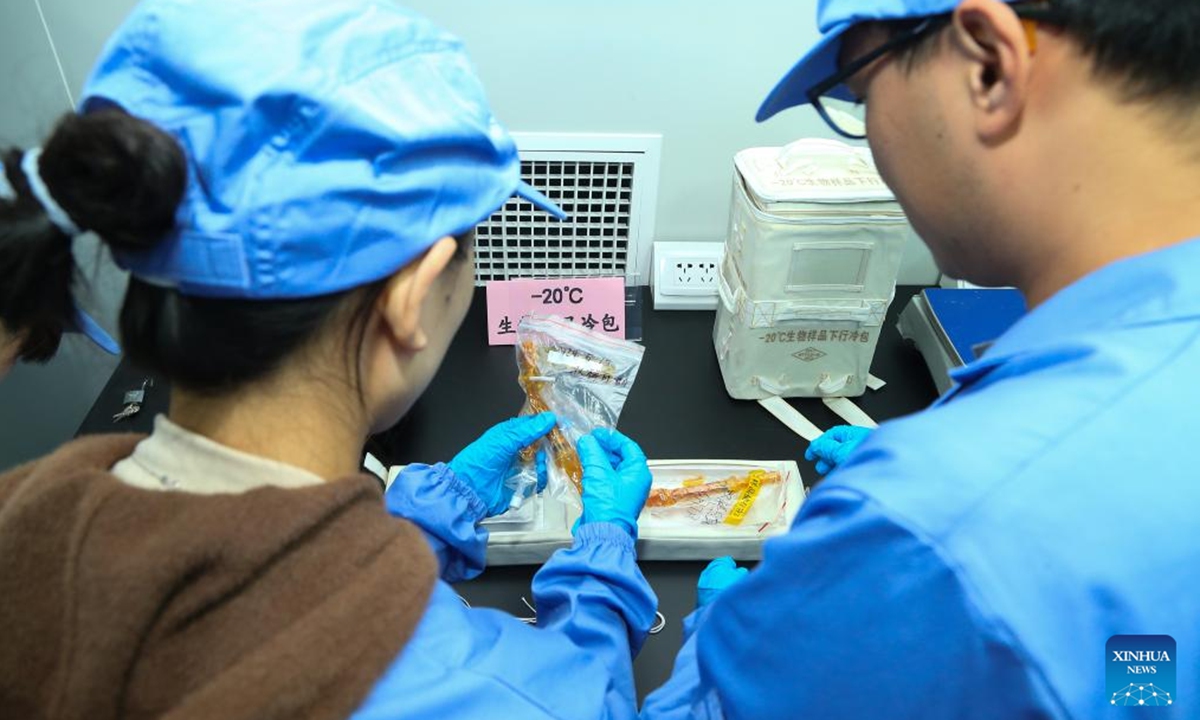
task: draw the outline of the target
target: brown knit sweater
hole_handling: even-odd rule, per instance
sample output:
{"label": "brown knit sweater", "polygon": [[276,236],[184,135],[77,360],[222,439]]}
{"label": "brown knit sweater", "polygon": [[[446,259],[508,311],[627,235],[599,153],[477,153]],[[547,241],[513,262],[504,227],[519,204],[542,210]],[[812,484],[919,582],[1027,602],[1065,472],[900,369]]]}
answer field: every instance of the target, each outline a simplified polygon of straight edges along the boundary
{"label": "brown knit sweater", "polygon": [[302,489],[259,488],[240,495],[199,495],[141,490],[123,484],[106,470],[131,453],[141,435],[91,437],[72,442],[50,455],[0,476],[0,718],[147,718],[198,719],[343,718],[352,713],[407,642],[424,611],[436,577],[436,562],[419,530],[409,522],[387,516],[376,480],[361,475]]}

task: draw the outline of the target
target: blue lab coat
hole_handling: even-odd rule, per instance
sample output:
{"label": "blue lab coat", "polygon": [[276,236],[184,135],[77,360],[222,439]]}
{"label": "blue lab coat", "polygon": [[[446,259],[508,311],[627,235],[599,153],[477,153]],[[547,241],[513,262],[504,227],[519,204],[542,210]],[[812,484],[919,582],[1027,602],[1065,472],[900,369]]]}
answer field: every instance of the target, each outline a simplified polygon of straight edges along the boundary
{"label": "blue lab coat", "polygon": [[537,627],[529,626],[507,613],[490,609],[466,607],[448,583],[473,578],[483,571],[488,532],[476,524],[487,512],[475,494],[457,480],[447,465],[409,465],[387,491],[388,511],[416,522],[425,532],[439,560],[441,577],[413,637],[355,714],[354,720],[393,718],[522,718],[629,718],[637,716],[632,662],[655,618],[657,599],[637,566],[633,540],[623,528],[609,523],[591,523],[578,528],[573,547],[556,552],[534,577],[531,595],[538,612]]}
{"label": "blue lab coat", "polygon": [[[787,536],[767,542],[760,567],[688,621],[673,677],[642,706],[643,718],[922,718],[1110,718],[1126,712],[1128,686],[1157,705],[1169,690],[1173,707],[1154,708],[1163,717],[1200,717],[1200,476],[1194,451],[1200,444],[1200,239],[1117,262],[1073,283],[1022,319],[979,360],[954,372],[955,386],[929,410],[884,425],[812,492]],[[1172,659],[1176,685],[1168,688],[1170,663],[1115,662],[1106,645],[1116,635],[1171,635],[1178,644]]]}

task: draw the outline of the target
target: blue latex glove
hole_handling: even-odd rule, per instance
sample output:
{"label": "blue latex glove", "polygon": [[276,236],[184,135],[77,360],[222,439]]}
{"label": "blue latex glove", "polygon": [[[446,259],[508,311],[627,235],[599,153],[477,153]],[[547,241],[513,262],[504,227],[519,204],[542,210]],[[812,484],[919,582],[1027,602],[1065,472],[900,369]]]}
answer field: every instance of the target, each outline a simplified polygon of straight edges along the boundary
{"label": "blue latex glove", "polygon": [[[538,415],[512,418],[489,429],[478,439],[465,448],[449,462],[449,467],[457,478],[472,489],[488,509],[488,516],[499,515],[508,509],[514,491],[505,482],[520,450],[532,444],[551,430],[556,422],[555,414],[547,412]],[[544,459],[539,459],[539,471],[544,465]],[[539,480],[545,476],[543,470],[539,475]],[[539,487],[545,483],[540,480]]]}
{"label": "blue latex glove", "polygon": [[806,460],[816,461],[816,469],[822,475],[826,474],[845,461],[862,442],[872,433],[872,429],[855,426],[841,425],[832,428],[811,442],[804,456]]}
{"label": "blue latex glove", "polygon": [[582,515],[575,527],[592,522],[610,522],[625,528],[633,538],[637,539],[637,520],[649,495],[652,479],[644,453],[635,442],[618,431],[605,428],[599,428],[580,438],[577,447],[583,469]]}
{"label": "blue latex glove", "polygon": [[749,574],[749,569],[742,567],[738,567],[732,557],[724,556],[715,559],[709,563],[700,575],[697,587],[697,609],[710,603],[727,588],[736,583]]}

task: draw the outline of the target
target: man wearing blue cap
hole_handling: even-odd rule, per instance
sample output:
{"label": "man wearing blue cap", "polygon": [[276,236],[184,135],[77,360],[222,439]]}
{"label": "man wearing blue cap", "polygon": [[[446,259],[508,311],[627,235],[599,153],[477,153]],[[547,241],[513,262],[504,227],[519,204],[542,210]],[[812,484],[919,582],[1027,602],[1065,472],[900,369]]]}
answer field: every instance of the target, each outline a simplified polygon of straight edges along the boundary
{"label": "man wearing blue cap", "polygon": [[[302,718],[622,718],[636,715],[631,662],[654,620],[656,599],[635,561],[636,520],[651,484],[645,457],[633,441],[612,430],[588,434],[577,443],[584,468],[582,510],[572,546],[557,552],[533,578],[536,628],[497,610],[466,608],[449,584],[482,572],[488,533],[479,522],[509,508],[508,470],[520,450],[548,432],[556,421],[549,413],[502,422],[445,464],[409,464],[383,495],[377,480],[358,471],[364,441],[405,414],[432,380],[473,296],[472,230],[516,194],[552,216],[564,212],[520,179],[518,149],[487,106],[482,88],[458,39],[386,0],[144,0],[110,39],[83,89],[80,111],[63,117],[40,149],[5,152],[3,174],[12,190],[0,216],[0,243],[19,236],[23,275],[49,272],[41,257],[66,253],[76,231],[95,231],[131,276],[121,312],[122,341],[132,361],[170,380],[170,407],[149,436],[115,435],[81,438],[0,478],[0,718]],[[62,307],[71,308],[69,282],[56,287]]]}
{"label": "man wearing blue cap", "polygon": [[[742,581],[728,572],[706,572],[707,595],[719,580],[728,589],[688,620],[688,635],[671,680],[646,700],[643,717],[814,718],[1113,718],[1129,705],[1171,707],[1178,717],[1200,717],[1200,591],[1194,569],[1200,557],[1200,484],[1186,449],[1195,443],[1200,317],[1200,3],[1175,0],[1059,0],[1005,3],[998,0],[821,0],[817,14],[824,37],[772,91],[758,119],[809,103],[840,135],[867,139],[882,173],[945,273],[985,285],[1016,285],[1033,309],[979,360],[955,372],[956,386],[925,412],[880,426],[811,493],[788,536],[767,542],[762,563]],[[865,103],[865,127],[837,111],[830,99]]]}

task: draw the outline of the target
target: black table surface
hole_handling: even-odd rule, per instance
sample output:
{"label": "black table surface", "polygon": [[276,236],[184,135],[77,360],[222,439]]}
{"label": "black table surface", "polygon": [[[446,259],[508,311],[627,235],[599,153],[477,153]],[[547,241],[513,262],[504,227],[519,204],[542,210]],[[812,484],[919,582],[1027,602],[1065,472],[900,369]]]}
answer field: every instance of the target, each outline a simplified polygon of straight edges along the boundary
{"label": "black table surface", "polygon": [[[646,354],[618,427],[637,441],[651,459],[703,458],[765,460],[796,459],[806,484],[818,479],[814,468],[802,459],[806,443],[753,401],[732,400],[724,390],[712,342],[714,311],[653,311],[646,288],[641,317]],[[515,353],[512,347],[487,345],[485,296],[480,288],[435,380],[410,412],[395,427],[371,439],[367,447],[386,465],[447,460],[491,426],[517,413],[524,399],[516,381]],[[937,394],[921,355],[898,335],[896,317],[920,286],[900,286],[890,307],[871,370],[889,384],[854,401],[879,422],[925,408]],[[640,698],[666,680],[681,642],[681,620],[694,608],[696,580],[703,562],[642,562],[642,569],[657,593],[667,624],[662,632],[648,639],[634,666]],[[140,387],[148,376],[124,358],[80,427],[79,435],[117,430],[149,432],[154,414],[166,411],[168,387],[160,378],[148,389],[141,413],[115,424],[111,417],[122,409],[124,392]],[[480,577],[455,587],[473,605],[499,608],[521,616],[529,615],[520,598],[530,598],[530,583],[537,566],[508,566],[488,568]],[[822,429],[844,422],[817,399],[790,399],[790,403]]]}

